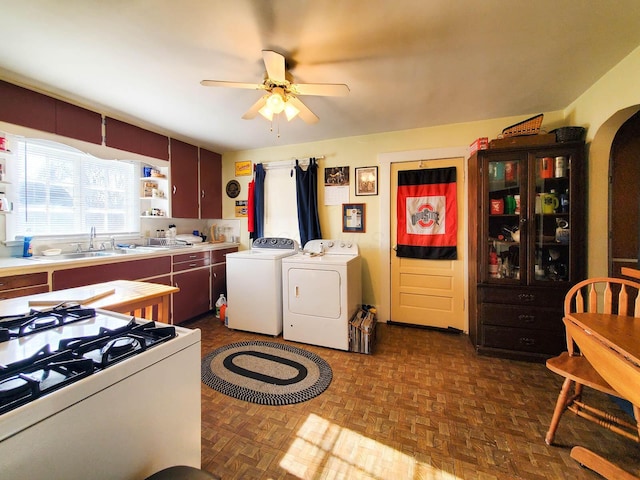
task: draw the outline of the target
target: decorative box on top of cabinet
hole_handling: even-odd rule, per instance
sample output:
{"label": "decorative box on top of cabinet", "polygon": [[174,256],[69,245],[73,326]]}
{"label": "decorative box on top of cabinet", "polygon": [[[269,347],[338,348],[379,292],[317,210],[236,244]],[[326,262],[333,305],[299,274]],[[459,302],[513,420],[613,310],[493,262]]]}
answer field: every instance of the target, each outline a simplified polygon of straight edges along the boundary
{"label": "decorative box on top of cabinet", "polygon": [[469,159],[469,264],[470,338],[478,353],[522,360],[542,361],[566,349],[565,334],[562,322],[564,297],[569,288],[584,277],[586,268],[585,202],[586,198],[584,142],[571,142],[541,146],[480,150]]}

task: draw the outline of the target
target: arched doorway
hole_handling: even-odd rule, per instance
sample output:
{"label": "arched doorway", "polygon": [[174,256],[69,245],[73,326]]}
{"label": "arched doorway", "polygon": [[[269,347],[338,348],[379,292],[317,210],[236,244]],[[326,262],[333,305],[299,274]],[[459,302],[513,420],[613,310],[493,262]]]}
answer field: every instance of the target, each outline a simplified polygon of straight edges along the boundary
{"label": "arched doorway", "polygon": [[609,171],[610,175],[609,194],[609,275],[619,277],[621,267],[627,267],[638,268],[640,241],[640,146],[640,111],[632,116],[620,127],[615,135],[611,148]]}

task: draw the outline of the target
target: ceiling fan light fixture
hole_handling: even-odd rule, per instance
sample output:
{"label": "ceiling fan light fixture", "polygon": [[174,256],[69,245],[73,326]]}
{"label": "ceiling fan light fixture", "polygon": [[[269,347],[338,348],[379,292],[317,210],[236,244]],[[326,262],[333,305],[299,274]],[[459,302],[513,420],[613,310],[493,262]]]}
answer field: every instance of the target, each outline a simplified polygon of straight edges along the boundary
{"label": "ceiling fan light fixture", "polygon": [[261,108],[260,108],[258,112],[266,119],[270,121],[274,120],[273,119],[274,112],[270,109],[268,104],[266,104]]}
{"label": "ceiling fan light fixture", "polygon": [[284,110],[287,120],[290,121],[297,116],[300,112],[301,111],[289,102],[285,102]]}
{"label": "ceiling fan light fixture", "polygon": [[284,110],[285,106],[284,90],[279,87],[275,87],[272,91],[270,95],[267,100],[267,105],[271,111],[275,114],[279,114]]}

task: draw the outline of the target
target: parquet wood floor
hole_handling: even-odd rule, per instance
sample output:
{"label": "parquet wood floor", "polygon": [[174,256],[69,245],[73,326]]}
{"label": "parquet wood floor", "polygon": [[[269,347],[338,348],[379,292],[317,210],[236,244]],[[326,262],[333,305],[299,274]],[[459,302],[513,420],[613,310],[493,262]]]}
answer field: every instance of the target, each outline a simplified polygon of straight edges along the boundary
{"label": "parquet wood floor", "polygon": [[[570,413],[565,413],[556,436],[556,446],[546,446],[544,439],[562,380],[543,365],[477,356],[468,337],[420,329],[379,324],[377,342],[372,356],[292,343],[320,355],[333,368],[333,382],[323,394],[305,403],[278,407],[262,406],[233,399],[202,385],[202,468],[226,479],[432,479],[436,480],[551,479],[598,479],[598,475],[579,466],[569,455],[572,446],[583,445],[640,475],[640,446]],[[284,342],[281,337],[275,338],[227,329],[210,315],[183,325],[202,330],[202,356],[227,343],[255,339]],[[595,403],[607,408],[617,408],[608,398],[590,390],[586,394]]]}

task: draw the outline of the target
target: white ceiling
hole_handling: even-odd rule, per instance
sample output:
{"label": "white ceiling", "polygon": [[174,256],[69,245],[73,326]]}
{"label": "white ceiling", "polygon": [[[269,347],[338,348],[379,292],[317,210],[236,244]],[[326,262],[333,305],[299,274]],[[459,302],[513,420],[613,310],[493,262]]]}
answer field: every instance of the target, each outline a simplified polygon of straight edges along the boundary
{"label": "white ceiling", "polygon": [[[42,91],[132,123],[223,152],[518,115],[526,116],[564,108],[640,44],[640,1],[627,0],[349,0],[0,0],[0,78]],[[241,116],[262,95],[260,91],[204,87],[198,82],[208,79],[261,83],[264,73],[261,49],[274,49],[289,58],[295,81],[302,83],[346,83],[352,90],[347,97],[300,97],[321,120],[310,126],[297,119],[279,124],[280,138],[263,117],[242,121]]]}

